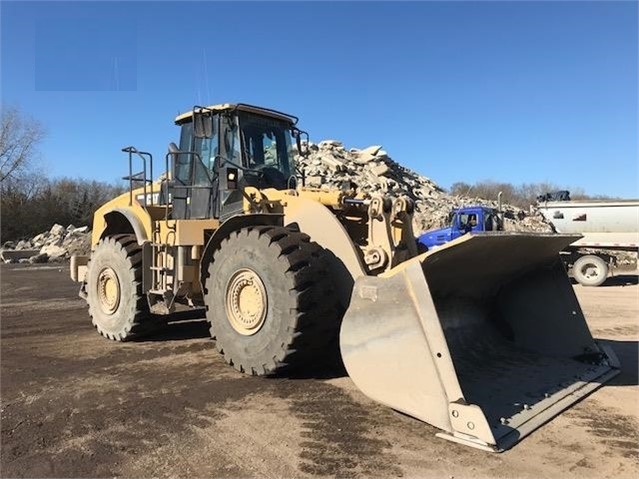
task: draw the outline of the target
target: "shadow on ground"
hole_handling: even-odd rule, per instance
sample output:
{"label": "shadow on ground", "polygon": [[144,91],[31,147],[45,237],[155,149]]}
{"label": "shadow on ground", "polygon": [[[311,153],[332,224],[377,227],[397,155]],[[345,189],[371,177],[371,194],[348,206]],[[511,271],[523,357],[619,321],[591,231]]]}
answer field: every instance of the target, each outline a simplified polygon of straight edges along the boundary
{"label": "shadow on ground", "polygon": [[635,274],[631,274],[623,273],[624,274],[619,274],[609,278],[600,286],[604,287],[615,286],[619,286],[634,285],[639,284],[639,275]]}
{"label": "shadow on ground", "polygon": [[[619,273],[614,276],[607,278],[605,282],[598,287],[624,286],[635,285],[639,284],[639,275],[636,273]],[[574,285],[580,284],[573,278],[575,277],[570,277],[571,283]]]}
{"label": "shadow on ground", "polygon": [[183,320],[174,322],[170,322],[162,328],[162,330],[150,336],[144,337],[137,340],[140,342],[167,341],[177,341],[210,338],[209,325],[206,320],[199,319],[197,320]]}
{"label": "shadow on ground", "polygon": [[600,344],[611,347],[617,356],[621,364],[621,373],[610,381],[609,385],[632,386],[639,385],[639,371],[638,367],[639,349],[639,342],[635,341],[612,340],[602,339],[598,339]]}
{"label": "shadow on ground", "polygon": [[[314,360],[293,369],[284,368],[281,372],[273,375],[273,377],[293,379],[331,379],[347,376],[338,347],[336,345],[319,352]],[[194,314],[189,315],[185,313],[178,319],[172,316],[172,321],[162,328],[162,330],[152,335],[140,338],[134,341],[141,343],[166,342],[205,339],[210,339],[209,324],[205,319],[192,319]],[[215,348],[215,342],[211,340],[211,348]]]}

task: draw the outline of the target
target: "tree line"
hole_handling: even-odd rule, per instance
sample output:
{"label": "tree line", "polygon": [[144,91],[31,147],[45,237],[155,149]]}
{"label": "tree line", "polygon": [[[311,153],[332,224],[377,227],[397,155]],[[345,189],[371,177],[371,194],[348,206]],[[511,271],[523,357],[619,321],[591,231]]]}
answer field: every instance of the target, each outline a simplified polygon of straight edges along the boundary
{"label": "tree line", "polygon": [[519,185],[514,185],[510,183],[487,180],[483,180],[472,184],[464,182],[457,182],[453,184],[449,190],[449,194],[473,198],[479,198],[491,200],[496,200],[500,190],[503,194],[502,199],[503,202],[525,210],[536,203],[538,197],[547,193],[565,190],[570,192],[570,200],[603,199],[614,199],[610,197],[601,195],[588,195],[583,188],[574,188],[558,185],[550,182],[526,183]]}
{"label": "tree line", "polygon": [[65,226],[72,224],[76,226],[92,225],[93,212],[102,204],[125,191],[124,187],[103,182],[81,179],[51,179],[37,175],[28,177],[6,179],[0,183],[1,198],[0,211],[1,218],[0,243],[10,240],[14,241],[29,238],[48,230],[56,223]]}
{"label": "tree line", "polygon": [[125,191],[124,186],[91,180],[65,178],[51,179],[42,173],[38,163],[40,158],[38,147],[47,134],[43,125],[35,119],[12,107],[2,109],[0,131],[0,243],[10,240],[26,239],[48,230],[56,223],[66,226],[70,224],[77,226],[92,225],[93,212],[103,203]]}

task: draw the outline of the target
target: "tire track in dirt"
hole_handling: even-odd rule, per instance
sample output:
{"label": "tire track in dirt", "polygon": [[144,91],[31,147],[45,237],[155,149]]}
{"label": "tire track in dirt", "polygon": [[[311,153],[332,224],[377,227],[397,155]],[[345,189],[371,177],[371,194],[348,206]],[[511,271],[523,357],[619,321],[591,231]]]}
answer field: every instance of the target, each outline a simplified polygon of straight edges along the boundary
{"label": "tire track in dirt", "polygon": [[[173,366],[164,361],[154,365],[148,358],[141,363],[126,362],[99,370],[79,370],[57,362],[57,366],[67,370],[67,379],[62,381],[58,378],[46,381],[38,387],[33,382],[28,395],[22,397],[13,393],[1,407],[2,461],[3,476],[16,477],[28,476],[87,477],[127,474],[120,469],[126,457],[148,454],[159,448],[182,442],[192,435],[192,427],[207,427],[225,415],[217,410],[259,390],[259,384],[245,378],[214,378],[206,372],[211,366],[205,354],[195,354],[199,360],[193,361],[194,352],[171,358]],[[59,385],[54,389],[50,386],[57,381]]]}
{"label": "tire track in dirt", "polygon": [[595,401],[590,400],[588,408],[577,408],[564,413],[567,417],[575,419],[583,424],[587,431],[595,435],[605,444],[610,448],[619,451],[621,455],[634,461],[639,465],[639,423],[636,418],[631,417],[620,414],[612,409],[606,407]]}
{"label": "tire track in dirt", "polygon": [[375,430],[383,425],[383,421],[364,405],[354,401],[346,391],[325,382],[309,381],[302,394],[298,393],[290,399],[290,410],[301,422],[303,427],[300,460],[300,471],[312,475],[350,478],[359,477],[402,477],[403,474],[396,457],[391,451],[392,443],[375,435]]}

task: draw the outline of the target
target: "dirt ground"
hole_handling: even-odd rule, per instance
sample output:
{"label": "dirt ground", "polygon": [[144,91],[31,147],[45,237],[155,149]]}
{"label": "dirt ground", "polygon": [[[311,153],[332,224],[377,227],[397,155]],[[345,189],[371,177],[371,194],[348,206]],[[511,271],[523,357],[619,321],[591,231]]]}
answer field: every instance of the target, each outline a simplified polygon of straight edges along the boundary
{"label": "dirt ground", "polygon": [[165,334],[137,343],[113,343],[99,336],[91,326],[84,302],[77,297],[77,286],[68,279],[67,265],[30,267],[1,265],[1,477],[304,477],[308,476],[458,478],[468,477],[533,478],[637,477],[639,473],[639,397],[638,393],[639,287],[636,274],[616,277],[600,288],[575,287],[593,334],[613,346],[623,365],[622,374],[503,454],[487,453],[436,438],[437,429],[366,399],[342,371],[323,372],[323,377],[265,379],[242,376],[226,365],[216,352],[202,318],[172,324]]}

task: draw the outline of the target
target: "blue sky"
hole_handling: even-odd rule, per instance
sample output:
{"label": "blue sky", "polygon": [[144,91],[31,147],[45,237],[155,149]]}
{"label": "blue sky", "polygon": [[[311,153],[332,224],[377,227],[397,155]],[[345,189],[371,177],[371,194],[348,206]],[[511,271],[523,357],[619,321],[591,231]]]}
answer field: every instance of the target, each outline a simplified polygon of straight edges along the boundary
{"label": "blue sky", "polygon": [[240,101],[271,107],[297,115],[313,141],[338,138],[349,148],[381,144],[395,160],[447,187],[457,181],[497,180],[515,183],[548,181],[564,186],[584,188],[588,193],[639,198],[637,62],[637,2],[341,2],[1,2],[1,94],[3,105],[14,105],[43,122],[49,134],[42,146],[42,164],[46,174],[113,181],[125,174],[126,160],[119,148],[132,144],[163,159],[168,142],[178,139],[173,117],[195,105]]}

